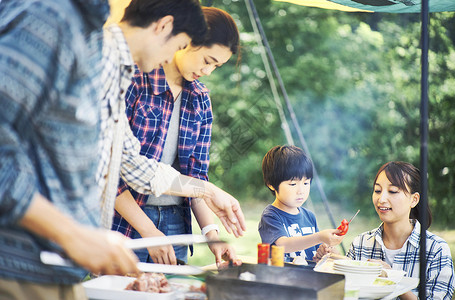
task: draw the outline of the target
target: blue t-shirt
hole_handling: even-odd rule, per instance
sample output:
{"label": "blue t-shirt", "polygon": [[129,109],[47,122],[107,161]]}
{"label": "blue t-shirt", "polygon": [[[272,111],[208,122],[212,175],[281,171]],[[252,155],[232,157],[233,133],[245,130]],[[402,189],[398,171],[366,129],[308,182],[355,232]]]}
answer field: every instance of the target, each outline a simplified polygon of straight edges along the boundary
{"label": "blue t-shirt", "polygon": [[[283,211],[277,208],[272,205],[268,205],[264,210],[262,214],[258,229],[263,243],[267,243],[271,245],[275,244],[277,239],[284,236],[286,237],[303,236],[313,234],[319,231],[314,213],[302,207],[299,207],[299,213],[294,215]],[[290,253],[285,253],[285,262],[291,262],[296,256],[301,256],[308,260],[312,260],[316,252],[319,245],[315,245],[306,249]]]}

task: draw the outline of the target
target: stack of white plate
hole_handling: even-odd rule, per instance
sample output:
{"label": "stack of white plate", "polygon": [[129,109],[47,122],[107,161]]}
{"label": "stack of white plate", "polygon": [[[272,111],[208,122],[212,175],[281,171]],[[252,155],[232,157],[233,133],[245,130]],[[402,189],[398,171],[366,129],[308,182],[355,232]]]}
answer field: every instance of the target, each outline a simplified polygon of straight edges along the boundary
{"label": "stack of white plate", "polygon": [[345,260],[335,260],[334,263],[334,270],[341,273],[352,273],[357,274],[374,275],[378,276],[381,272],[382,269],[382,265],[378,263],[365,261]]}
{"label": "stack of white plate", "polygon": [[364,286],[371,285],[374,281],[380,274],[382,270],[382,265],[378,263],[370,262],[366,261],[344,260],[335,260],[334,263],[333,269],[335,273],[344,274],[346,278],[347,284],[357,286]]}

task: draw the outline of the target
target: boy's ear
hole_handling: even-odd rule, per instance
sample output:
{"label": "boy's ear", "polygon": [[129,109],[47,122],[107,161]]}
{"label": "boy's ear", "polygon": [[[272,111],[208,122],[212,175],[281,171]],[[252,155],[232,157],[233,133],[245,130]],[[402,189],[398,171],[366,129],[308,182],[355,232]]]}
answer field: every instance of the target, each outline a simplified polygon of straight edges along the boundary
{"label": "boy's ear", "polygon": [[154,31],[156,35],[164,34],[164,36],[167,36],[172,33],[174,17],[170,15],[168,15],[161,18],[157,21],[155,22],[155,26]]}
{"label": "boy's ear", "polygon": [[270,184],[267,184],[267,187],[270,189],[275,192],[275,191],[274,187]]}

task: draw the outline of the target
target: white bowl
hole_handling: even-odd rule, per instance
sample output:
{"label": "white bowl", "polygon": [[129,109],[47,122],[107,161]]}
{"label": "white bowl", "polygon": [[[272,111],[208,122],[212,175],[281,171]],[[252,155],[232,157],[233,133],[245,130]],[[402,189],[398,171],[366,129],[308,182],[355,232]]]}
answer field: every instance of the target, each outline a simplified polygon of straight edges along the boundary
{"label": "white bowl", "polygon": [[372,284],[367,285],[363,286],[360,286],[359,297],[362,298],[372,298],[376,299],[378,298],[382,298],[388,295],[394,291],[396,289],[397,285],[395,282],[386,278],[379,277],[374,280]]}
{"label": "white bowl", "polygon": [[344,273],[346,281],[346,285],[359,287],[364,286],[369,286],[373,284],[378,275],[376,274],[371,275],[369,274],[365,275],[365,274]]}

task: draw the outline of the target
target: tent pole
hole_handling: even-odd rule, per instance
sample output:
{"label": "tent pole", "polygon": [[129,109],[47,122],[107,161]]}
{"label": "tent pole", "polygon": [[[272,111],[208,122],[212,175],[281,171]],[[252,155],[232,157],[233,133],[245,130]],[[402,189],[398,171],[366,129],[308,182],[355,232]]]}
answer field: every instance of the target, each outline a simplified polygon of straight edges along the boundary
{"label": "tent pole", "polygon": [[248,0],[246,0],[246,6],[250,20],[256,39],[257,43],[261,50],[260,51],[261,58],[263,62],[269,82],[275,104],[276,105],[281,122],[281,126],[285,134],[287,143],[290,145],[295,145],[294,140],[282,106],[281,101],[275,82],[265,49],[265,47],[262,41],[262,37],[259,31],[251,6],[248,2]]}
{"label": "tent pole", "polygon": [[425,208],[427,207],[428,199],[428,124],[428,63],[429,41],[429,31],[428,27],[429,23],[429,0],[422,0],[421,15],[421,45],[422,49],[421,58],[421,102],[420,113],[421,117],[420,126],[420,135],[421,139],[420,156],[421,186],[421,191],[420,200],[422,209],[420,211],[421,228],[420,251],[420,274],[419,299],[426,299],[426,237],[426,233],[428,217]]}
{"label": "tent pole", "polygon": [[[268,41],[261,23],[255,6],[253,0],[245,0],[247,7],[252,13],[256,24],[262,39],[263,45],[264,45],[269,59],[274,72],[281,90],[284,99],[289,112],[292,123],[297,133],[299,140],[300,144],[302,145],[303,149],[308,156],[311,157],[310,153],[305,140],[302,133],[294,111],[289,99],[280,74],[278,69],[272,52],[268,43]],[[319,191],[327,214],[332,225],[334,229],[338,226],[335,222],[329,206],[327,198],[324,191],[315,166],[314,171],[314,180]],[[344,244],[340,244],[341,248],[345,252]]]}

